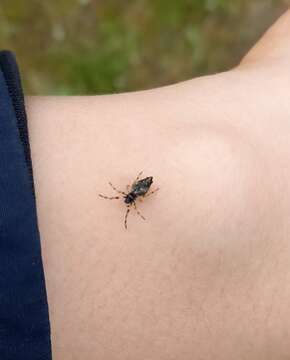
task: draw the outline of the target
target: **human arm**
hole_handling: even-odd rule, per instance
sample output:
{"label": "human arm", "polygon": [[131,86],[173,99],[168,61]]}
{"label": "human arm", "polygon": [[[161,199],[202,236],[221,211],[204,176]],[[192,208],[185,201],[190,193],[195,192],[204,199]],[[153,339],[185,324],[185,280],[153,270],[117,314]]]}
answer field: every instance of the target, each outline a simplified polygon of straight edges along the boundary
{"label": "human arm", "polygon": [[[282,359],[289,355],[289,277],[290,189],[288,182],[290,171],[290,137],[289,64],[287,33],[290,28],[290,15],[286,14],[238,67],[227,72],[192,80],[167,87],[143,92],[93,97],[30,97],[26,98],[39,220],[50,310],[54,360],[84,359],[212,359]],[[155,179],[153,185],[161,189],[137,206],[147,219],[144,221],[131,211],[126,232],[123,225],[124,203],[99,199],[98,193],[114,194],[107,181],[124,190],[141,170]]]}

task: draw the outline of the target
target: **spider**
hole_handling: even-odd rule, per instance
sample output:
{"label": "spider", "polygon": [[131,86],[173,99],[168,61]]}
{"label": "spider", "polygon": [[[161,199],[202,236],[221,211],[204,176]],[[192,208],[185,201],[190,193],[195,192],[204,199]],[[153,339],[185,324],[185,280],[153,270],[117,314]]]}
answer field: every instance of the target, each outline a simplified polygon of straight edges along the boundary
{"label": "spider", "polygon": [[[128,194],[115,188],[110,181],[109,184],[115,191],[123,195],[124,201],[127,207],[124,223],[125,229],[127,229],[127,218],[130,211],[132,205],[134,205],[134,208],[139,216],[143,219],[146,220],[144,216],[138,211],[135,200],[139,197],[142,202],[141,197],[144,198],[154,193],[160,189],[158,188],[148,193],[150,187],[153,181],[153,177],[152,176],[144,178],[139,180],[141,175],[143,172],[142,170],[138,175],[136,179],[131,186],[127,185]],[[101,194],[97,194],[102,198],[111,200],[121,198],[118,196],[112,197],[108,197]]]}

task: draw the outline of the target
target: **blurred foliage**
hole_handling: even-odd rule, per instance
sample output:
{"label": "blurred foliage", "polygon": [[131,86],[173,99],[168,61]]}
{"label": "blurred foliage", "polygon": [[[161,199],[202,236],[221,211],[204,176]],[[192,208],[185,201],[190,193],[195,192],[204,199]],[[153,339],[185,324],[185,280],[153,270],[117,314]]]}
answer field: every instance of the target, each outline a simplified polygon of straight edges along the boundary
{"label": "blurred foliage", "polygon": [[52,0],[48,1],[34,0],[0,0],[0,34],[1,48],[13,50],[16,54],[20,66],[26,92],[32,94],[92,94],[139,90],[173,83],[197,76],[225,70],[235,65],[266,29],[289,5],[289,0],[137,0]]}

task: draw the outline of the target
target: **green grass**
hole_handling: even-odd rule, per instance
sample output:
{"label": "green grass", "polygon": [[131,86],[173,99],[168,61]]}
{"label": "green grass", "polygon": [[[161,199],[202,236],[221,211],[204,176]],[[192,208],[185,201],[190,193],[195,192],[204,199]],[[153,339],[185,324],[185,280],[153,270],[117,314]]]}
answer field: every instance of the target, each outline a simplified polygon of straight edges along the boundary
{"label": "green grass", "polygon": [[265,30],[289,4],[288,0],[136,0],[56,0],[47,1],[31,0],[26,2],[22,0],[2,0],[0,6],[0,33],[1,47],[15,51],[20,65],[26,93],[35,94],[88,94],[111,93],[144,89],[173,83],[197,76],[225,70],[237,64],[241,58]]}

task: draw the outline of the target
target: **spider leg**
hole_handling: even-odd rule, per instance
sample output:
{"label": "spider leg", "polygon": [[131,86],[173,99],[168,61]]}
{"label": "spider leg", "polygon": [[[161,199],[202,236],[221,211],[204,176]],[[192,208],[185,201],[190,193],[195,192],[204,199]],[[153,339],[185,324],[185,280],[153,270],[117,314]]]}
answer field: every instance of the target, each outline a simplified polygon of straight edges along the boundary
{"label": "spider leg", "polygon": [[125,229],[127,229],[127,218],[130,211],[130,204],[129,206],[128,204],[126,213],[125,217],[124,226],[125,224]]}
{"label": "spider leg", "polygon": [[108,197],[101,194],[98,194],[99,196],[105,199],[109,199],[110,200],[114,199],[118,199],[121,197]]}
{"label": "spider leg", "polygon": [[109,182],[109,184],[115,191],[124,195],[128,195],[126,193],[115,188],[111,182]]}
{"label": "spider leg", "polygon": [[138,210],[136,206],[135,200],[134,203],[133,201],[134,207],[137,212],[137,213],[142,219],[146,220],[146,218],[142,215],[141,214]]}
{"label": "spider leg", "polygon": [[156,188],[156,189],[144,195],[144,197],[146,197],[158,191],[159,189],[160,188]]}

